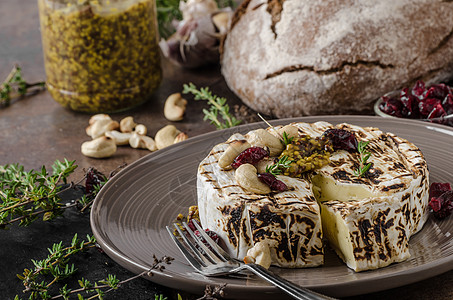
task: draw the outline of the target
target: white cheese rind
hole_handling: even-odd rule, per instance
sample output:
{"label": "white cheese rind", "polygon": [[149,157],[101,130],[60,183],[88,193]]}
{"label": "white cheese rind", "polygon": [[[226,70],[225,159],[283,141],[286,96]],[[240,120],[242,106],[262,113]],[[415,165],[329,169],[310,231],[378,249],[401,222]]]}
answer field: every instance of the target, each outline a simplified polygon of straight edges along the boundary
{"label": "white cheese rind", "polygon": [[[257,195],[247,192],[237,185],[234,179],[234,170],[224,170],[219,167],[217,162],[231,141],[246,139],[241,134],[235,134],[227,142],[217,145],[199,166],[197,183],[198,187],[198,203],[202,225],[218,233],[230,253],[241,260],[257,241],[266,240],[271,248],[272,264],[284,267],[303,267],[320,265],[323,261],[322,232],[335,250],[352,270],[361,271],[383,267],[395,262],[403,261],[409,257],[408,244],[410,236],[419,231],[427,219],[428,187],[428,168],[422,153],[415,145],[390,133],[384,133],[376,128],[367,128],[346,124],[333,125],[326,122],[310,123],[294,123],[290,125],[298,128],[298,133],[318,137],[328,128],[341,128],[354,132],[359,141],[370,141],[366,149],[372,153],[369,161],[374,164],[369,174],[363,178],[353,175],[358,166],[359,158],[358,153],[352,153],[342,150],[333,153],[329,164],[302,179],[280,176],[278,178],[295,190],[267,195]],[[313,182],[329,183],[334,188],[328,192],[326,184],[321,204],[322,216],[313,194],[319,187],[313,186]],[[335,189],[343,193],[343,197],[335,197]],[[274,130],[268,129],[274,135]],[[311,180],[316,175],[317,180]]]}
{"label": "white cheese rind", "polygon": [[[239,259],[243,259],[247,252],[251,248],[258,242],[264,240],[269,244],[273,265],[292,268],[320,266],[323,262],[322,228],[319,207],[311,192],[310,183],[284,176],[278,177],[291,188],[285,192],[266,195],[257,195],[246,191],[236,184],[234,177],[234,170],[225,171],[218,167],[217,161],[226,148],[226,143],[215,146],[207,158],[202,161],[199,167],[197,180],[199,213],[202,226],[216,232],[225,243],[226,248],[230,254]],[[239,135],[235,135],[229,140],[244,139]]]}

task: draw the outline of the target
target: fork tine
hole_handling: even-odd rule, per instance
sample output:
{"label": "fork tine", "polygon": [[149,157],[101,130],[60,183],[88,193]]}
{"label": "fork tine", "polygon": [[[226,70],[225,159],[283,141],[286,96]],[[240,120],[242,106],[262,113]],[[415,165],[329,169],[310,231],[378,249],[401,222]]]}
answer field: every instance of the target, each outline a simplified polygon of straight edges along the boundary
{"label": "fork tine", "polygon": [[197,244],[204,252],[205,253],[207,258],[214,264],[216,264],[221,261],[209,248],[205,245],[200,237],[196,236],[192,230],[188,226],[186,222],[184,222],[182,223],[186,230],[191,236]]}
{"label": "fork tine", "polygon": [[196,220],[191,221],[193,222],[195,226],[198,230],[207,243],[209,244],[214,251],[219,257],[221,259],[225,262],[231,259],[228,253],[227,253],[215,242],[209,237],[201,227]]}
{"label": "fork tine", "polygon": [[208,265],[212,263],[205,257],[204,256],[202,252],[194,246],[192,242],[190,242],[184,233],[181,229],[179,225],[180,224],[174,223],[173,224],[180,236],[188,247],[192,250],[192,253],[196,256],[195,258],[200,262],[202,266],[206,267]]}
{"label": "fork tine", "polygon": [[175,236],[171,230],[167,225],[166,228],[170,236],[181,252],[186,259],[192,266],[195,269],[199,271],[201,271],[201,267],[205,267],[193,257],[179,241]]}

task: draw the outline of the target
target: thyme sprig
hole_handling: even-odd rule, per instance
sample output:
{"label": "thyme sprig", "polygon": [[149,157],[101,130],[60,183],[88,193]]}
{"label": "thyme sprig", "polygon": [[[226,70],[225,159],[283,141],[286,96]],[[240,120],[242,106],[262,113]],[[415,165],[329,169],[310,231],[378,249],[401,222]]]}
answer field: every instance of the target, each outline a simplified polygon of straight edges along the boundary
{"label": "thyme sprig", "polygon": [[68,178],[74,171],[77,167],[74,161],[69,161],[65,159],[62,161],[56,160],[52,166],[53,174],[49,174],[45,166],[42,166],[41,171],[25,171],[23,166],[15,164],[0,166],[0,228],[4,229],[11,224],[16,223],[20,226],[28,226],[41,215],[44,221],[48,221],[53,219],[62,214],[64,210],[73,207],[78,207],[82,211],[90,207],[94,198],[107,179],[97,180],[90,190],[80,198],[69,204],[63,204],[60,196],[63,192],[72,188],[86,178],[89,173],[94,171],[90,168],[82,179],[75,183],[67,184]]}
{"label": "thyme sprig", "polygon": [[[192,83],[187,84],[184,84],[182,93],[186,94],[190,94],[194,95],[194,100],[206,100],[210,105],[209,109],[203,109],[204,116],[204,120],[210,120],[213,125],[218,129],[230,128],[238,125],[242,122],[231,115],[229,109],[226,98],[217,96],[212,94],[208,87],[201,88],[198,90],[196,86]],[[219,114],[223,120],[224,121],[219,120]]]}
{"label": "thyme sprig", "polygon": [[[33,269],[24,269],[22,275],[16,275],[23,283],[25,287],[24,293],[29,293],[29,299],[69,299],[70,295],[77,294],[78,299],[84,299],[81,293],[89,294],[87,299],[101,299],[107,293],[117,289],[123,284],[130,281],[143,276],[152,276],[152,270],[157,270],[161,271],[165,268],[164,264],[170,264],[173,258],[165,256],[159,259],[154,255],[154,261],[149,270],[143,272],[125,280],[121,281],[114,275],[108,274],[106,278],[98,281],[94,283],[84,278],[78,280],[79,287],[74,289],[68,288],[67,284],[59,288],[59,294],[51,296],[50,291],[51,287],[66,278],[73,276],[77,269],[74,264],[70,264],[70,259],[76,254],[86,251],[91,248],[96,247],[96,239],[92,236],[87,235],[86,240],[79,240],[76,233],[69,246],[63,246],[63,242],[55,243],[49,250],[49,255],[44,260],[32,260],[33,265]],[[14,300],[20,300],[17,294]]]}
{"label": "thyme sprig", "polygon": [[369,143],[369,141],[359,141],[358,144],[357,149],[360,156],[360,164],[358,168],[354,173],[356,176],[361,177],[365,175],[371,167],[373,163],[367,163],[371,155],[371,153],[365,150],[365,149]]}
{"label": "thyme sprig", "polygon": [[279,175],[286,169],[291,167],[292,160],[289,160],[289,157],[285,155],[281,157],[280,157],[278,161],[275,164],[267,166],[265,170],[266,173],[269,173],[275,175],[273,176]]}
{"label": "thyme sprig", "polygon": [[12,99],[22,96],[26,95],[27,93],[34,92],[41,90],[45,88],[45,82],[27,83],[22,77],[21,69],[19,66],[15,65],[1,85],[0,88],[0,105],[5,106],[9,105]]}

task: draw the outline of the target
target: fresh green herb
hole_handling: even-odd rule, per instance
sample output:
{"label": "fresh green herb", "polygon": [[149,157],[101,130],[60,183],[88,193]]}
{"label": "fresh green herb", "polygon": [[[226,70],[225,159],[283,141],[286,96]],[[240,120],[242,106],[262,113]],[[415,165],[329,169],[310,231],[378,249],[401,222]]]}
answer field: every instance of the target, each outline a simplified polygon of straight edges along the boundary
{"label": "fresh green herb", "polygon": [[371,153],[365,150],[365,149],[369,143],[369,141],[363,142],[365,141],[360,141],[359,140],[357,149],[360,155],[360,165],[356,171],[354,173],[356,176],[361,177],[365,175],[371,167],[373,163],[367,163],[367,162],[371,155]]}
{"label": "fresh green herb", "polygon": [[283,132],[282,137],[283,138],[282,141],[285,147],[293,142],[294,138],[295,137],[289,137],[287,133],[285,132]]}
{"label": "fresh green herb", "polygon": [[[96,195],[107,180],[104,176],[92,185],[91,191],[70,204],[63,204],[60,194],[74,186],[74,184],[67,185],[67,179],[74,171],[77,167],[74,161],[69,161],[65,159],[62,161],[56,160],[52,166],[53,173],[50,175],[44,165],[39,172],[34,170],[28,171],[24,171],[24,167],[17,164],[0,166],[0,228],[4,229],[11,224],[19,222],[19,226],[28,226],[41,215],[44,221],[52,220],[56,217],[61,215],[65,209],[72,207],[78,207],[82,211],[90,207]],[[98,172],[91,167],[87,173],[92,172]],[[86,178],[86,174],[79,182]]]}
{"label": "fresh green herb", "polygon": [[[9,105],[11,100],[17,97],[23,96],[30,92],[34,92],[40,90],[42,90],[45,86],[45,82],[27,83],[22,77],[21,68],[15,65],[7,77],[1,85],[0,88],[0,105],[6,106]],[[33,87],[37,87],[39,89],[32,89]]]}
{"label": "fresh green herb", "polygon": [[179,0],[157,0],[156,3],[158,24],[160,36],[163,38],[168,38],[175,30],[173,24],[172,26],[172,21],[177,20],[182,20],[182,14],[179,8]]}
{"label": "fresh green herb", "polygon": [[286,169],[290,167],[292,162],[293,161],[289,160],[289,157],[285,155],[279,158],[278,162],[272,165],[267,166],[265,170],[266,173],[269,173],[275,175],[273,176],[279,175]]}
{"label": "fresh green herb", "polygon": [[[186,94],[190,93],[194,95],[195,100],[207,100],[210,106],[209,110],[207,109],[203,109],[204,116],[204,120],[210,120],[211,124],[215,125],[217,129],[231,128],[238,125],[242,122],[230,114],[228,104],[226,104],[226,98],[216,96],[212,94],[208,87],[197,89],[193,83],[189,83],[189,85],[185,84],[183,86],[183,91],[182,93]],[[219,121],[219,114],[225,122]]]}
{"label": "fresh green herb", "polygon": [[294,137],[289,137],[287,133],[285,132],[282,133],[284,134],[280,134],[276,128],[272,125],[262,116],[258,113],[257,115],[270,127],[273,129],[280,138],[280,140],[285,147],[290,144],[291,144],[294,139]]}
{"label": "fresh green herb", "polygon": [[[86,251],[90,248],[96,247],[96,241],[94,237],[88,235],[86,241],[78,239],[77,234],[75,234],[69,246],[64,247],[62,242],[57,243],[48,249],[49,255],[44,260],[32,260],[33,265],[33,269],[25,269],[22,275],[16,275],[21,281],[22,279],[25,288],[24,293],[29,293],[29,299],[69,299],[70,295],[77,294],[78,299],[84,299],[81,293],[90,294],[87,299],[101,299],[107,293],[119,288],[119,286],[127,282],[145,275],[152,276],[151,270],[162,270],[166,267],[162,264],[170,264],[173,259],[165,256],[158,260],[154,255],[154,262],[150,269],[137,275],[122,281],[118,280],[115,275],[108,274],[106,278],[93,283],[83,277],[78,281],[79,287],[75,289],[70,289],[67,285],[63,285],[59,290],[59,295],[51,296],[49,291],[52,286],[66,278],[73,276],[77,270],[74,264],[70,264],[70,259],[76,254]],[[161,294],[160,298],[154,297],[157,299],[164,299]],[[16,295],[15,300],[19,300],[19,296]]]}

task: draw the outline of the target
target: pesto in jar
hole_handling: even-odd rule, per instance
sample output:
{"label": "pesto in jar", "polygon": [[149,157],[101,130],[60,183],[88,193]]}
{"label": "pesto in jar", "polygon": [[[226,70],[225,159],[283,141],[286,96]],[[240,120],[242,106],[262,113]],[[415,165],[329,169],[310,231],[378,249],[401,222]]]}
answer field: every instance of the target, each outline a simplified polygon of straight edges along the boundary
{"label": "pesto in jar", "polygon": [[146,101],[161,82],[162,76],[157,40],[157,32],[155,0],[107,0],[103,1],[85,0],[38,0],[39,6],[43,48],[48,90],[56,101],[64,106],[77,111],[92,113],[105,112],[114,112],[128,109]]}

